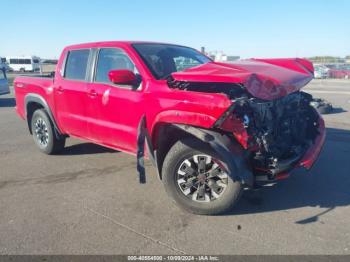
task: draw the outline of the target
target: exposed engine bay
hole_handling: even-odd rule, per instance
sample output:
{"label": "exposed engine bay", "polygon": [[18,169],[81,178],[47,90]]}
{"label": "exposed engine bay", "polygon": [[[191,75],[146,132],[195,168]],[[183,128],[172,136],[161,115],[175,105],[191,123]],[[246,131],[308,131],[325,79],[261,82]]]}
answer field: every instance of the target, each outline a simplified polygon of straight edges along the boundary
{"label": "exposed engine bay", "polygon": [[[172,88],[191,91],[213,93],[224,93],[233,103],[226,113],[217,122],[215,127],[221,130],[224,122],[232,116],[234,116],[229,128],[225,128],[225,131],[233,131],[241,137],[242,131],[246,133],[246,148],[250,153],[249,160],[254,172],[258,174],[263,173],[267,174],[272,178],[277,174],[291,169],[302,157],[306,151],[313,143],[318,134],[318,120],[319,116],[310,104],[312,97],[311,95],[300,91],[295,92],[274,100],[264,100],[254,97],[246,92],[243,85],[234,83],[202,83],[174,81],[169,78],[168,85]],[[236,126],[233,122],[237,120],[243,124],[243,128],[235,130]]]}
{"label": "exposed engine bay", "polygon": [[199,82],[191,82],[179,81],[175,80],[171,77],[169,77],[167,82],[169,87],[175,89],[190,91],[210,93],[222,93],[226,95],[232,100],[239,97],[246,95],[245,87],[241,84],[231,83],[221,83]]}
{"label": "exposed engine bay", "polygon": [[254,98],[239,99],[233,111],[236,116],[241,119],[248,134],[248,148],[252,152],[251,161],[254,169],[264,171],[274,175],[291,168],[304,154],[307,149],[311,146],[318,134],[318,115],[310,105],[313,96],[303,92],[297,92],[272,101],[266,101]]}

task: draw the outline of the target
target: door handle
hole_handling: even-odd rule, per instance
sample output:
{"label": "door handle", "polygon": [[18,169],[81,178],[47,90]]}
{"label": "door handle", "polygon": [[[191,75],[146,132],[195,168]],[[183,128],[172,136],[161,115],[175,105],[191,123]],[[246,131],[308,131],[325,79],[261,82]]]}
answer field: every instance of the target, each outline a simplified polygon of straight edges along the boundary
{"label": "door handle", "polygon": [[96,97],[98,95],[96,91],[93,89],[89,91],[88,95],[91,97]]}
{"label": "door handle", "polygon": [[60,85],[57,89],[58,93],[62,94],[64,91],[63,87],[61,86]]}

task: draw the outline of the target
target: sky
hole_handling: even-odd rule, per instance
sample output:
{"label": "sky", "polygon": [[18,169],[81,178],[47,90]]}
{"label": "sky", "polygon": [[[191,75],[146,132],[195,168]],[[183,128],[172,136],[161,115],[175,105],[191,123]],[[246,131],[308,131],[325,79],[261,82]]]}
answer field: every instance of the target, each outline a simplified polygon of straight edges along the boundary
{"label": "sky", "polygon": [[111,40],[134,40],[157,41],[185,45],[200,49],[202,45],[209,51],[223,51],[228,55],[238,55],[244,58],[257,57],[306,57],[319,55],[345,56],[350,54],[350,0],[219,0],[167,0],[83,0],[31,0],[26,1],[14,0],[1,0],[0,5],[2,26],[0,32],[0,56],[17,55],[37,55],[43,58],[58,58],[62,49],[67,45],[88,42]]}

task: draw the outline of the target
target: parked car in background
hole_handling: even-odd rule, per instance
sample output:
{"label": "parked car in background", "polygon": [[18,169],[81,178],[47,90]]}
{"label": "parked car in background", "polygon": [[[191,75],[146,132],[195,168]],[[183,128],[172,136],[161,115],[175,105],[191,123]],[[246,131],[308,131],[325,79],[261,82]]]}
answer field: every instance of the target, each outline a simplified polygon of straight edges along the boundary
{"label": "parked car in background", "polygon": [[218,63],[194,49],[177,45],[143,42],[114,41],[74,45],[64,49],[58,62],[54,76],[17,76],[14,82],[17,114],[27,122],[29,130],[37,147],[44,153],[53,154],[63,149],[68,136],[76,137],[135,155],[140,182],[145,182],[144,150],[156,168],[159,178],[163,181],[166,191],[183,208],[191,212],[201,214],[216,214],[225,212],[235,205],[244,189],[257,188],[263,184],[286,178],[294,170],[301,168],[310,169],[320,153],[325,137],[325,126],[322,117],[310,104],[313,96],[299,90],[313,79],[314,70],[312,63],[304,59],[254,59],[225,63]]}
{"label": "parked car in background", "polygon": [[321,79],[328,78],[329,74],[329,70],[330,70],[329,68],[323,65],[314,65],[314,77],[317,79]]}
{"label": "parked car in background", "polygon": [[40,71],[40,58],[35,56],[11,56],[6,58],[6,61],[9,66],[11,71],[28,72],[36,72]]}
{"label": "parked car in background", "polygon": [[331,64],[326,66],[331,69],[328,72],[328,76],[331,78],[346,79],[350,78],[350,64]]}
{"label": "parked car in background", "polygon": [[0,95],[11,93],[10,92],[8,81],[6,75],[6,73],[4,69],[0,69]]}

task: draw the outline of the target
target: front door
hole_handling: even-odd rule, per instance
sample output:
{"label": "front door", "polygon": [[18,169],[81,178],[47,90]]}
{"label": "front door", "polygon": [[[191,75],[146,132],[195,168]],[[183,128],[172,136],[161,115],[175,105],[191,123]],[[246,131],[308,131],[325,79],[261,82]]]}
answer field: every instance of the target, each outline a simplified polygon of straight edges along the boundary
{"label": "front door", "polygon": [[137,130],[139,122],[144,112],[142,100],[143,100],[143,93],[141,90],[141,85],[137,88],[130,86],[117,86],[110,82],[108,75],[109,70],[124,69],[130,70],[137,74],[138,72],[134,64],[127,54],[121,48],[101,48],[98,53],[94,78],[92,83],[88,84],[88,96],[90,101],[87,103],[88,129],[90,139],[103,144],[129,152],[136,152]]}

